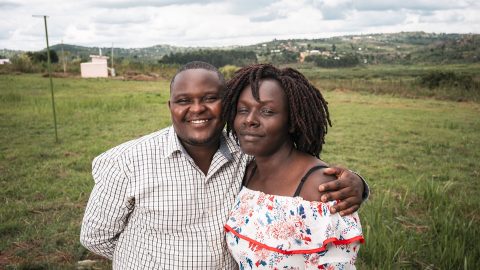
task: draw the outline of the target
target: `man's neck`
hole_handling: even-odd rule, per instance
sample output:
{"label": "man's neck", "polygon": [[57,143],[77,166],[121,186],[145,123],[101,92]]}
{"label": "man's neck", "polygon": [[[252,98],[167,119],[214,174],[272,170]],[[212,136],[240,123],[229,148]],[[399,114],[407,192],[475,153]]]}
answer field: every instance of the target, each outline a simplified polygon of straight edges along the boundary
{"label": "man's neck", "polygon": [[210,165],[212,161],[213,157],[219,148],[220,146],[220,138],[208,145],[194,145],[183,143],[182,144],[187,152],[204,174],[207,176]]}

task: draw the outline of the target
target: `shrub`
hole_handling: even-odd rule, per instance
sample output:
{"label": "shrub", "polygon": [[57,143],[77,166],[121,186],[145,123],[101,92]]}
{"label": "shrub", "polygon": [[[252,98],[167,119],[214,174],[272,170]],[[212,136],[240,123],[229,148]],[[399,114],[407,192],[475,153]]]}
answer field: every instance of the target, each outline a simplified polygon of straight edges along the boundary
{"label": "shrub", "polygon": [[233,65],[226,65],[218,69],[223,75],[225,78],[225,80],[227,80],[231,79],[236,71],[240,69],[240,67]]}
{"label": "shrub", "polygon": [[444,87],[453,87],[468,90],[474,88],[474,81],[472,75],[463,74],[459,74],[451,71],[433,71],[426,74],[420,76],[419,80],[421,85],[430,88],[430,89]]}
{"label": "shrub", "polygon": [[27,54],[21,54],[11,58],[11,66],[10,64],[11,71],[21,72],[25,73],[29,73],[38,72],[38,68],[36,68]]}

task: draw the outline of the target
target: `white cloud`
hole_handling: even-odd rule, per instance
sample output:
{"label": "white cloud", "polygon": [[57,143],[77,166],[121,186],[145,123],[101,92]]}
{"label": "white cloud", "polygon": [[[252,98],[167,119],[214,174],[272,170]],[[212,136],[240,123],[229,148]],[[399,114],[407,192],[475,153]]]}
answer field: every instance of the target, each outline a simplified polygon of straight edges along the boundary
{"label": "white cloud", "polygon": [[205,0],[201,1],[197,0],[139,0],[135,1],[127,0],[105,0],[101,1],[88,1],[89,6],[97,7],[115,9],[125,9],[139,7],[161,7],[175,5],[181,5],[200,4],[214,2],[214,0]]}
{"label": "white cloud", "polygon": [[350,21],[352,25],[356,25],[357,29],[361,29],[365,27],[388,26],[394,26],[401,25],[405,22],[408,13],[404,12],[397,11],[391,10],[385,11],[368,11],[360,12],[356,11],[351,14],[346,20]]}
{"label": "white cloud", "polygon": [[128,9],[101,10],[96,12],[95,16],[90,17],[93,23],[104,24],[120,25],[143,24],[148,24],[152,18],[152,14],[147,9],[146,11],[141,8],[132,8]]}
{"label": "white cloud", "polygon": [[14,8],[20,6],[20,4],[18,3],[7,1],[0,1],[0,8],[4,9],[5,8]]}
{"label": "white cloud", "polygon": [[478,33],[480,28],[480,2],[473,0],[405,0],[401,1],[383,0],[242,0],[215,1],[183,0],[144,0],[130,1],[124,0],[84,1],[62,0],[12,0],[4,1],[0,0],[0,4],[3,14],[0,18],[0,48],[31,50],[38,50],[45,47],[43,20],[36,18],[32,18],[32,14],[47,14],[50,44],[64,43],[91,46],[108,46],[112,43],[120,47],[143,47],[161,44],[168,44],[180,46],[216,46],[252,44],[270,40],[274,38],[315,38],[346,34],[410,31],[473,33]]}
{"label": "white cloud", "polygon": [[400,10],[404,9],[417,10],[439,10],[461,8],[465,8],[471,5],[469,1],[459,0],[461,1],[441,0],[432,1],[430,0],[404,0],[400,1],[394,0],[353,0],[352,3],[354,7],[358,10]]}

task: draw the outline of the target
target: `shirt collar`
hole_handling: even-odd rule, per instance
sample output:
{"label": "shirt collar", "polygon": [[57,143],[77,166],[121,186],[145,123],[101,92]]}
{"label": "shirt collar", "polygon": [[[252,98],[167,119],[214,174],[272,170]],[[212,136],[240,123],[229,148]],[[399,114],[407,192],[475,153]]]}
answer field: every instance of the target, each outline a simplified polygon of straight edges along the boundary
{"label": "shirt collar", "polygon": [[[187,152],[181,143],[175,131],[173,126],[170,126],[168,130],[168,137],[167,144],[163,152],[163,158],[167,158],[171,157],[175,153],[182,153],[189,156]],[[221,139],[220,142],[220,146],[218,150],[224,157],[231,161],[234,153],[240,152],[240,149],[236,142],[231,138],[227,136],[225,131],[222,131]]]}

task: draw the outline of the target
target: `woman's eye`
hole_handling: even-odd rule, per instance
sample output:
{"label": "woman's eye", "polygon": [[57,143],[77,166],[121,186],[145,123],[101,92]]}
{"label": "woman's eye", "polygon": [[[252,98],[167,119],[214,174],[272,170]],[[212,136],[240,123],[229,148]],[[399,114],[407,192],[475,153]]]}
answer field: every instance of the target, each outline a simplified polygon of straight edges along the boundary
{"label": "woman's eye", "polygon": [[269,115],[273,115],[274,113],[275,112],[269,109],[263,109],[262,112],[262,114],[269,116]]}
{"label": "woman's eye", "polygon": [[248,110],[245,108],[237,108],[237,114],[243,114],[248,113]]}

